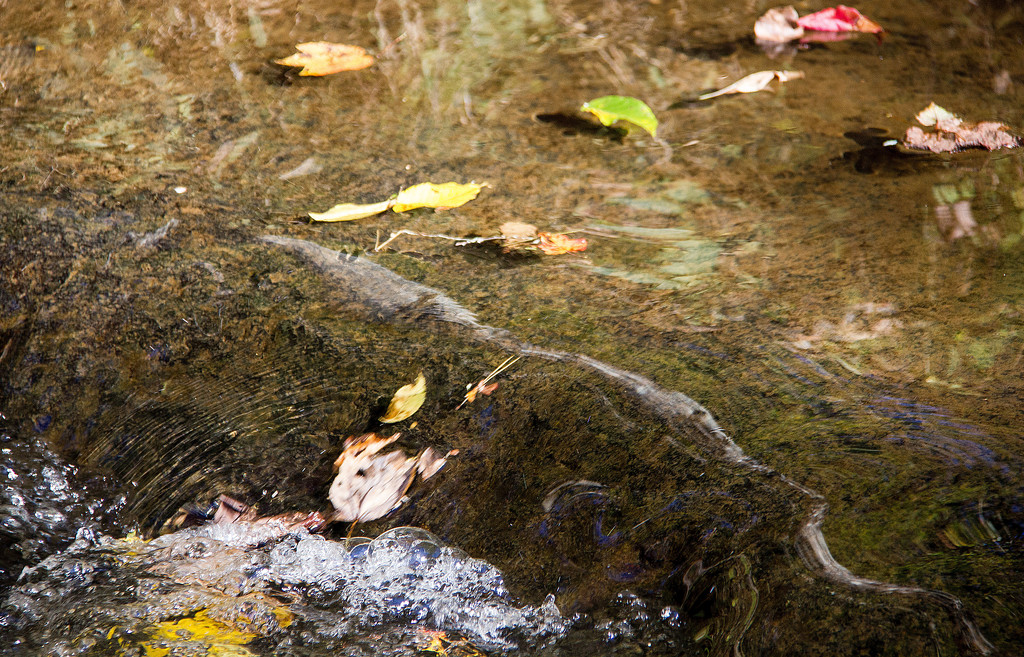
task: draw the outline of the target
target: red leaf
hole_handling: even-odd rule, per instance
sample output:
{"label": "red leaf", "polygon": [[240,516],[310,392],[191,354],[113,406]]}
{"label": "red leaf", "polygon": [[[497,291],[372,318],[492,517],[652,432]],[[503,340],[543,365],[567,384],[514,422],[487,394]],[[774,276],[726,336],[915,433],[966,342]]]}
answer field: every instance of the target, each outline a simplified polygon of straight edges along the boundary
{"label": "red leaf", "polygon": [[829,32],[855,32],[879,33],[884,32],[883,28],[866,17],[854,8],[843,5],[839,5],[835,7],[825,9],[818,12],[801,17],[797,21],[798,25],[806,30]]}
{"label": "red leaf", "polygon": [[561,234],[542,233],[537,233],[540,239],[539,248],[545,255],[558,255],[573,252],[584,251],[587,247],[587,240],[584,238],[569,238],[567,235]]}

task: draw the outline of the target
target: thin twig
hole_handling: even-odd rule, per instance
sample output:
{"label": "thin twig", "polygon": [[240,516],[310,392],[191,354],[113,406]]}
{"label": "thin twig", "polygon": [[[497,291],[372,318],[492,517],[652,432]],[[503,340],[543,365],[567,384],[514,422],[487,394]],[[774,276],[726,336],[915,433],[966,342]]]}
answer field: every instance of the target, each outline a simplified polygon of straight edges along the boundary
{"label": "thin twig", "polygon": [[442,234],[427,234],[404,229],[391,233],[389,237],[386,241],[375,246],[374,251],[378,252],[384,248],[401,235],[406,235],[429,238],[443,239],[455,242],[457,246],[472,244],[482,243],[490,241],[499,241],[505,239],[503,236],[470,238],[453,236]]}
{"label": "thin twig", "polygon": [[467,386],[468,390],[464,400],[456,407],[456,411],[471,400],[471,393],[475,390],[482,390],[487,384],[491,380],[506,370],[522,358],[518,354],[516,356],[511,356],[498,366],[489,374],[475,385],[471,385]]}

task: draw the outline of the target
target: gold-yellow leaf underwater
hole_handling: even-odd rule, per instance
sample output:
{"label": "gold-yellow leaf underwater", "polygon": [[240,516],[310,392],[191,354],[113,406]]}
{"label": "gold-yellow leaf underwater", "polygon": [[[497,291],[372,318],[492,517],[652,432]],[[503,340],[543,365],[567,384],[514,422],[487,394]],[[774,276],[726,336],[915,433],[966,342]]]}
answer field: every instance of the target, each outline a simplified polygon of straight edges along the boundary
{"label": "gold-yellow leaf underwater", "polygon": [[467,183],[469,184],[451,183],[436,184],[427,182],[412,186],[399,192],[391,208],[396,212],[401,212],[422,207],[439,208],[449,208],[458,207],[476,198],[480,191],[486,184]]}
{"label": "gold-yellow leaf underwater", "polygon": [[326,222],[348,221],[368,217],[384,212],[390,208],[397,212],[403,212],[420,207],[441,208],[452,208],[461,206],[477,197],[482,188],[488,186],[487,183],[449,183],[437,184],[428,182],[415,185],[400,191],[395,198],[377,203],[369,204],[359,204],[345,203],[337,205],[322,213],[309,212],[308,216],[315,221]]}
{"label": "gold-yellow leaf underwater", "polygon": [[[168,620],[157,624],[149,641],[142,644],[146,657],[165,657],[187,640],[207,645],[205,654],[236,657],[248,657],[254,654],[243,646],[260,637],[259,635],[229,626],[211,617],[206,610],[200,610],[192,616],[172,621]],[[273,613],[281,627],[289,625],[293,619],[292,613],[283,608],[274,608]]]}
{"label": "gold-yellow leaf underwater", "polygon": [[426,390],[426,382],[422,371],[414,383],[403,386],[394,395],[385,414],[378,419],[384,423],[392,423],[401,421],[410,417],[421,407],[425,400]]}
{"label": "gold-yellow leaf underwater", "polygon": [[362,47],[328,42],[309,42],[297,44],[295,47],[299,52],[283,59],[275,60],[275,63],[287,66],[302,67],[299,76],[323,76],[339,72],[365,69],[374,63],[374,58],[365,51]]}

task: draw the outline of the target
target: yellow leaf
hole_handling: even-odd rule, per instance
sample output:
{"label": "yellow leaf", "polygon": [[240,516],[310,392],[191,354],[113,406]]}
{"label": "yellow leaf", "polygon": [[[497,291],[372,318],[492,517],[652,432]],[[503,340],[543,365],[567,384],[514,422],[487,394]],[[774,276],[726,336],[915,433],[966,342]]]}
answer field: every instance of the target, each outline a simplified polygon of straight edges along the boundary
{"label": "yellow leaf", "polygon": [[396,212],[403,212],[408,210],[422,207],[441,208],[449,208],[458,207],[474,199],[487,183],[480,184],[470,183],[466,184],[452,183],[437,184],[428,182],[416,185],[400,191],[391,208]]}
{"label": "yellow leaf", "polygon": [[358,204],[346,203],[336,205],[325,212],[319,213],[311,212],[307,214],[315,221],[326,222],[332,222],[349,221],[363,218],[375,215],[386,211],[390,205],[390,201],[382,201],[384,202],[362,205]]}
{"label": "yellow leaf", "polygon": [[302,67],[299,76],[322,76],[344,71],[349,71],[365,69],[374,63],[374,58],[361,47],[327,42],[306,42],[295,46],[299,52],[283,59],[275,60],[275,63],[287,66]]}
{"label": "yellow leaf", "polygon": [[414,383],[403,386],[394,395],[384,416],[379,418],[380,422],[389,423],[399,422],[406,419],[413,415],[422,405],[425,400],[426,392],[426,382],[422,371]]}
{"label": "yellow leaf", "polygon": [[243,646],[255,639],[258,635],[231,628],[210,617],[205,610],[200,610],[192,616],[172,621],[164,621],[155,626],[152,640],[143,644],[143,648],[147,657],[162,657],[169,654],[175,643],[187,640],[206,644],[208,654],[232,655],[237,657],[253,655]]}

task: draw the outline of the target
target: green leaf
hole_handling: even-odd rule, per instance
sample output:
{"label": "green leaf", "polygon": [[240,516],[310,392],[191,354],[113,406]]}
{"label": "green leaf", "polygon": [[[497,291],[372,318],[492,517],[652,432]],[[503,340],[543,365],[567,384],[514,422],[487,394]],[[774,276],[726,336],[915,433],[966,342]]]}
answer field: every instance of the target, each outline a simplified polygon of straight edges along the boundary
{"label": "green leaf", "polygon": [[621,96],[605,96],[582,104],[581,110],[593,113],[603,125],[609,126],[619,120],[625,120],[642,128],[655,137],[658,125],[658,121],[650,107],[642,101],[633,97]]}

